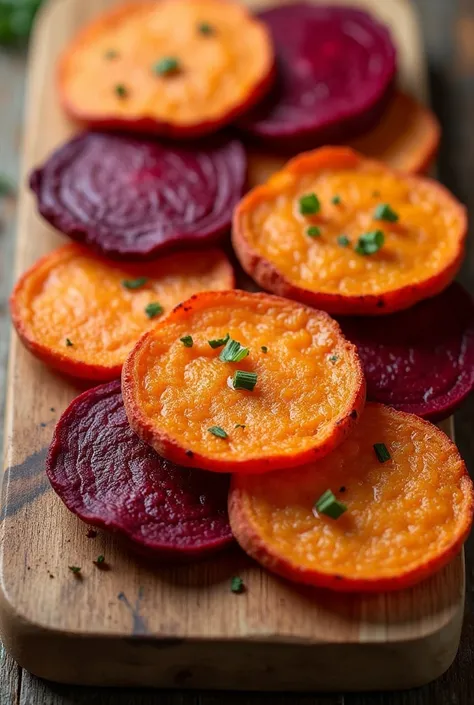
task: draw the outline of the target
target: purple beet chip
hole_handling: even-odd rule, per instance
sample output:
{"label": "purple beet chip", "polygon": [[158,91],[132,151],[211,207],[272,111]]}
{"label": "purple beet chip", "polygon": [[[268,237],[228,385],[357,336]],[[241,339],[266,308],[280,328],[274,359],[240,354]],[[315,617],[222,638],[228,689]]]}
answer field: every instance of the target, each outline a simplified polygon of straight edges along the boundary
{"label": "purple beet chip", "polygon": [[380,402],[404,411],[416,414],[431,421],[439,421],[449,417],[474,388],[474,302],[461,285],[455,283],[437,297],[420,302],[410,309],[390,315],[377,317],[340,318],[339,322],[346,336],[357,345],[364,367],[367,383],[367,396],[369,400]]}
{"label": "purple beet chip", "polygon": [[265,101],[251,111],[240,123],[241,128],[260,141],[281,149],[304,150],[322,145],[343,143],[369,130],[379,121],[391,97],[396,73],[396,51],[387,28],[364,11],[346,6],[326,6],[302,3],[297,3],[272,8],[259,14],[271,31],[277,56],[278,76],[273,92]]}
{"label": "purple beet chip", "polygon": [[135,435],[128,423],[123,404],[120,384],[118,380],[87,391],[75,399],[61,417],[56,427],[46,464],[46,471],[53,488],[71,512],[87,523],[118,533],[141,553],[164,559],[179,559],[200,558],[225,547],[233,540],[227,514],[228,476],[177,466],[162,458]]}
{"label": "purple beet chip", "polygon": [[233,209],[241,197],[245,187],[246,171],[246,155],[240,141],[220,136],[199,143],[179,145],[142,138],[95,132],[86,132],[73,139],[54,152],[45,163],[31,174],[30,185],[36,195],[39,211],[46,220],[61,232],[111,258],[140,260],[153,258],[171,250],[206,245],[216,242],[230,227]]}

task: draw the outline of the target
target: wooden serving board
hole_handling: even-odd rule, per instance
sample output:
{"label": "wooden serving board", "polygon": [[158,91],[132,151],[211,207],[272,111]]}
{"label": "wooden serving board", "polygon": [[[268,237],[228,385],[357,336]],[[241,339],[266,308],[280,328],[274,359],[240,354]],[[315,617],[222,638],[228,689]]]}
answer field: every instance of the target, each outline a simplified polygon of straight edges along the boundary
{"label": "wooden serving board", "polygon": [[[61,412],[80,389],[45,367],[25,351],[13,334],[11,347],[6,428],[6,458],[2,497],[3,528],[0,570],[0,625],[3,642],[23,667],[45,678],[70,683],[230,689],[303,690],[397,689],[420,685],[437,677],[450,665],[458,647],[464,604],[464,570],[462,554],[438,575],[414,589],[390,595],[348,596],[294,586],[265,572],[236,549],[207,562],[189,566],[151,568],[138,562],[109,535],[87,538],[87,527],[66,510],[47,483],[43,467],[53,428]],[[39,19],[31,50],[29,90],[24,143],[24,184],[29,170],[75,130],[59,110],[54,85],[54,65],[58,53],[79,27],[97,13],[114,4],[113,0],[56,0],[47,5]],[[418,97],[425,98],[425,68],[419,28],[408,0],[351,0],[370,9],[390,25],[399,46],[402,84]],[[26,186],[21,193],[15,272],[19,274],[39,257],[64,241],[37,216]],[[230,577],[241,574],[248,588],[246,594],[236,595],[230,591]],[[104,554],[111,570],[99,570],[92,562],[100,554]],[[82,578],[77,578],[67,569],[70,564],[82,566]]]}

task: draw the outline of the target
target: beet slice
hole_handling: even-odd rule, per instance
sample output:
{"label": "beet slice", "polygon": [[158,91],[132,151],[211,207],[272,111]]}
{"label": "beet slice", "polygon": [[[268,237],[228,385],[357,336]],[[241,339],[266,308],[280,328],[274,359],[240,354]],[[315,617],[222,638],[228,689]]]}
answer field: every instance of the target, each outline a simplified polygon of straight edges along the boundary
{"label": "beet slice", "polygon": [[276,50],[279,75],[275,87],[268,98],[241,120],[240,126],[251,135],[278,148],[307,149],[325,144],[342,143],[371,129],[381,117],[391,96],[396,72],[396,51],[387,28],[365,12],[351,7],[339,6],[324,6],[302,3],[273,7],[259,14],[271,31]]}
{"label": "beet slice", "polygon": [[116,380],[87,391],[75,399],[61,417],[56,427],[46,464],[46,471],[52,486],[69,510],[88,523],[118,533],[142,553],[161,558],[198,558],[228,545],[233,540],[227,514],[228,475],[216,476],[201,470],[180,467],[162,458],[145,443],[138,438],[129,426],[122,400],[120,381]]}
{"label": "beet slice", "polygon": [[474,388],[474,302],[461,285],[454,283],[440,295],[420,302],[408,310],[374,319],[373,317],[341,318],[339,322],[345,335],[356,344],[363,363],[367,382],[367,398],[425,418],[434,422],[448,418]]}
{"label": "beet slice", "polygon": [[220,137],[182,146],[150,139],[87,131],[56,150],[43,165],[32,173],[29,184],[37,197],[39,211],[48,222],[73,239],[85,243],[106,256],[118,259],[147,259],[173,249],[205,245],[215,241],[230,228],[232,210],[242,195],[246,177],[246,154],[239,140]]}

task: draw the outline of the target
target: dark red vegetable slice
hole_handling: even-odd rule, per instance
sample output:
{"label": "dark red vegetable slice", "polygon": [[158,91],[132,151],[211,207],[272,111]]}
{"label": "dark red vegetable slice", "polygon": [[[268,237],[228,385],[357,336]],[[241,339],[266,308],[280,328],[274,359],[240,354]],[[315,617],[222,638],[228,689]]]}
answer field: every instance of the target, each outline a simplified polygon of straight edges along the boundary
{"label": "dark red vegetable slice", "polygon": [[462,402],[474,388],[474,302],[461,285],[454,283],[440,295],[421,302],[402,312],[380,317],[375,321],[373,317],[341,318],[339,322],[346,336],[357,345],[359,354],[363,363],[367,382],[367,398],[415,414],[432,421],[438,421],[448,417]]}
{"label": "dark red vegetable slice", "polygon": [[39,211],[46,220],[65,234],[112,258],[147,259],[173,249],[205,245],[215,241],[230,228],[232,210],[241,197],[245,185],[246,171],[245,151],[238,140],[221,137],[183,146],[149,139],[102,133],[86,132],[62,146],[39,168],[31,174],[30,184],[37,197]]}
{"label": "dark red vegetable slice", "polygon": [[137,437],[128,424],[122,400],[120,381],[116,380],[87,391],[74,400],[58,422],[47,459],[46,471],[52,486],[69,510],[89,524],[117,532],[141,552],[154,557],[180,559],[201,557],[224,547],[233,541],[227,515],[228,475],[219,476],[199,470],[179,467],[165,460]]}
{"label": "dark red vegetable slice", "polygon": [[255,108],[241,121],[240,126],[254,137],[272,144],[275,148],[307,149],[325,144],[342,143],[370,129],[378,122],[390,99],[396,72],[396,52],[388,30],[366,12],[350,7],[297,3],[272,8],[259,14],[271,31],[276,50],[279,75],[276,86],[268,99]]}

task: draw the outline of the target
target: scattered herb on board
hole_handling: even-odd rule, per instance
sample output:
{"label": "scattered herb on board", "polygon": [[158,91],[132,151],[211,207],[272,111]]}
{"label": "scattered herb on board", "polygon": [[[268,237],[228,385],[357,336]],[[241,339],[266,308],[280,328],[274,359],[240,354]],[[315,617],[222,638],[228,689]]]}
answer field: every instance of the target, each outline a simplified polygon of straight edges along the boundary
{"label": "scattered herb on board", "polygon": [[234,427],[236,429],[240,428],[245,429],[246,425],[244,424],[237,423]]}
{"label": "scattered herb on board", "polygon": [[215,31],[214,27],[210,24],[206,22],[200,22],[198,26],[198,30],[200,34],[207,36],[212,36],[215,32]]}
{"label": "scattered herb on board", "polygon": [[299,200],[299,210],[302,215],[314,215],[320,212],[320,202],[318,198],[315,193],[311,193],[302,196]]}
{"label": "scattered herb on board", "polygon": [[226,343],[224,348],[219,355],[219,359],[224,362],[239,362],[249,355],[249,349],[241,345],[241,343],[229,337]]}
{"label": "scattered herb on board", "polygon": [[370,255],[374,254],[380,250],[384,243],[385,239],[383,231],[379,230],[363,233],[359,238],[355,250],[356,253],[362,255]]}
{"label": "scattered herb on board", "polygon": [[98,556],[95,561],[92,562],[96,565],[96,566],[101,567],[105,565],[105,556],[101,554],[101,555]]}
{"label": "scattered herb on board", "polygon": [[391,459],[390,453],[384,443],[377,443],[373,445],[373,447],[376,455],[379,462],[382,463],[386,462]]}
{"label": "scattered herb on board", "polygon": [[262,352],[266,354],[268,351],[268,347],[266,346],[261,346],[261,348]]}
{"label": "scattered herb on board", "polygon": [[193,339],[191,335],[187,335],[179,339],[183,343],[184,347],[191,348],[193,347]]}
{"label": "scattered herb on board", "polygon": [[69,347],[73,346],[73,345],[72,341],[68,338],[66,338],[66,346]]}
{"label": "scattered herb on board", "polygon": [[163,307],[157,302],[150,302],[145,308],[145,312],[148,318],[152,319],[159,315],[161,315],[164,311]]}
{"label": "scattered herb on board", "polygon": [[164,57],[154,64],[153,70],[155,74],[162,76],[167,76],[175,74],[180,70],[180,65],[178,59],[174,57]]}
{"label": "scattered herb on board", "polygon": [[69,569],[73,574],[78,575],[81,573],[81,567],[72,565],[73,566],[68,566]]}
{"label": "scattered herb on board", "polygon": [[217,426],[213,426],[209,428],[208,427],[208,431],[215,436],[219,438],[225,439],[228,438],[228,434],[226,432],[222,427]]}
{"label": "scattered herb on board", "polygon": [[310,226],[307,230],[306,232],[307,236],[314,238],[322,236],[321,235],[321,231],[319,227],[315,226]]}
{"label": "scattered herb on board", "polygon": [[234,375],[232,381],[233,388],[236,390],[242,390],[253,391],[257,382],[257,373],[237,370]]}
{"label": "scattered herb on board", "polygon": [[124,84],[117,84],[114,89],[116,94],[119,98],[126,98],[128,94],[128,90]]}
{"label": "scattered herb on board", "polygon": [[338,235],[337,241],[338,245],[342,247],[348,247],[350,244],[350,239],[345,235],[340,235],[339,237]]}
{"label": "scattered herb on board", "polygon": [[226,345],[226,344],[230,338],[230,336],[228,332],[227,335],[223,338],[219,339],[209,340],[208,343],[209,344],[211,348],[215,349],[222,346]]}
{"label": "scattered herb on board", "polygon": [[347,511],[347,507],[337,499],[331,490],[327,490],[315,503],[314,508],[318,514],[322,514],[336,520]]}
{"label": "scattered herb on board", "polygon": [[341,203],[341,199],[340,195],[337,194],[333,196],[331,200],[332,204],[337,205],[338,205]]}
{"label": "scattered herb on board", "polygon": [[385,221],[394,223],[399,220],[399,216],[392,208],[389,204],[385,203],[386,204],[380,204],[375,210],[373,216],[375,220]]}
{"label": "scattered herb on board", "polygon": [[231,590],[233,593],[240,594],[245,590],[243,580],[242,578],[238,576],[234,576],[231,580]]}
{"label": "scattered herb on board", "polygon": [[140,288],[144,286],[148,281],[148,277],[140,277],[130,280],[123,280],[122,283],[123,287],[130,290],[135,290]]}

